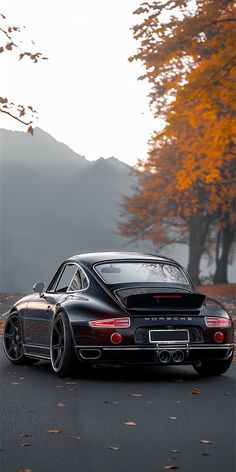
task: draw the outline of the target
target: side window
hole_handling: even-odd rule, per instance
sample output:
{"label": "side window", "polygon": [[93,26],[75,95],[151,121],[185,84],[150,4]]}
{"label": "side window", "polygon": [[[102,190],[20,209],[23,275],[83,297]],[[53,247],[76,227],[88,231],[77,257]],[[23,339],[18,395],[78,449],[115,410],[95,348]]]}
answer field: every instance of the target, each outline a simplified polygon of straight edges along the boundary
{"label": "side window", "polygon": [[76,271],[77,271],[77,266],[74,264],[67,264],[61,274],[60,274],[58,279],[54,287],[54,291],[57,292],[66,292],[71,283]]}

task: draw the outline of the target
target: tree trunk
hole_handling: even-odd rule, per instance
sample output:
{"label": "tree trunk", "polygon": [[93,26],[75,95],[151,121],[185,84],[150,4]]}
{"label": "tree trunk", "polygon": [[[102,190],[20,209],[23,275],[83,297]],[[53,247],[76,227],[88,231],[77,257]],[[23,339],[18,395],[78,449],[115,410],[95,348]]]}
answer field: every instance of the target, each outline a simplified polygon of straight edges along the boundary
{"label": "tree trunk", "polygon": [[200,280],[200,260],[205,248],[205,243],[208,231],[209,225],[208,218],[204,218],[194,215],[188,220],[189,238],[189,257],[188,270],[195,284],[199,284]]}
{"label": "tree trunk", "polygon": [[216,258],[216,270],[214,276],[214,283],[217,284],[221,284],[228,283],[227,271],[229,254],[234,238],[235,233],[234,231],[234,227],[230,226],[226,227],[221,230],[221,255]]}

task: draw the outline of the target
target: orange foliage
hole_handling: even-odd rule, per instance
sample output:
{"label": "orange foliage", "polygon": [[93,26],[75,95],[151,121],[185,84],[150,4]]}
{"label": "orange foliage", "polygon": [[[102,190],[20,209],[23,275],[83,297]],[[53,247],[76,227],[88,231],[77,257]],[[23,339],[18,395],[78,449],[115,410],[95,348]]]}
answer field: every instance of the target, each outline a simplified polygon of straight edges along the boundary
{"label": "orange foliage", "polygon": [[[214,223],[216,236],[219,225],[232,228],[235,222],[235,189],[236,143],[235,120],[236,113],[235,82],[236,57],[235,52],[235,24],[234,5],[232,1],[199,0],[195,6],[187,0],[161,0],[150,3],[144,3],[135,13],[142,16],[142,22],[133,28],[134,37],[141,43],[136,55],[129,60],[141,60],[147,71],[142,78],[147,78],[151,85],[150,103],[156,117],[163,117],[167,124],[163,132],[153,134],[147,161],[139,164],[142,171],[139,175],[140,189],[133,197],[127,199],[124,207],[129,219],[121,226],[121,230],[126,236],[149,237],[160,244],[175,240],[176,231],[180,240],[186,237],[186,227],[189,232],[189,245],[196,245],[195,257],[200,257],[204,251],[208,229]],[[197,227],[202,233],[201,241],[193,238]],[[173,228],[170,235],[168,228],[171,224]],[[194,247],[190,248],[190,255],[194,253]]]}

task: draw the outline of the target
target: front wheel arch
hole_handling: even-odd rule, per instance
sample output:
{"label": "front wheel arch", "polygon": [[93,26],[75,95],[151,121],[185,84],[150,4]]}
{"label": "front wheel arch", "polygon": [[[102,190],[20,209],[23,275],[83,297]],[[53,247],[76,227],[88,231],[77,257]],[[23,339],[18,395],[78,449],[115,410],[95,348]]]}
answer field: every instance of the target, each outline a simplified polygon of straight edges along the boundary
{"label": "front wheel arch", "polygon": [[[26,356],[23,345],[24,337],[24,332],[21,318],[17,310],[13,308],[10,313],[6,321],[3,332],[3,349],[7,358],[9,359],[9,361],[16,365],[23,364],[31,364],[31,359]],[[15,347],[13,346],[15,342]],[[20,339],[16,339],[20,337]]]}

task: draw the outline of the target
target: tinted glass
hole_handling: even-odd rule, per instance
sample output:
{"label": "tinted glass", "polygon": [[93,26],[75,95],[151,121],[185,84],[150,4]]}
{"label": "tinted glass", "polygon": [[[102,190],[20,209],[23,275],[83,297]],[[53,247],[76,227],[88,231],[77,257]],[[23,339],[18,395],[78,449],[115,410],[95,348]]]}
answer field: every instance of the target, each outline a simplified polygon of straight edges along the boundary
{"label": "tinted glass", "polygon": [[85,289],[88,287],[88,281],[86,276],[85,275],[85,274],[81,268],[78,268],[68,288],[68,291],[75,291]]}
{"label": "tinted glass", "polygon": [[74,275],[77,270],[77,266],[75,265],[69,264],[71,265],[66,265],[61,275],[60,277],[59,275],[59,280],[57,283],[55,291],[58,292],[66,292],[71,282]]}
{"label": "tinted glass", "polygon": [[95,269],[101,277],[107,284],[128,283],[158,283],[165,282],[183,284],[189,284],[182,270],[176,266],[164,263],[146,262],[116,262],[114,263],[105,263],[96,265]]}

